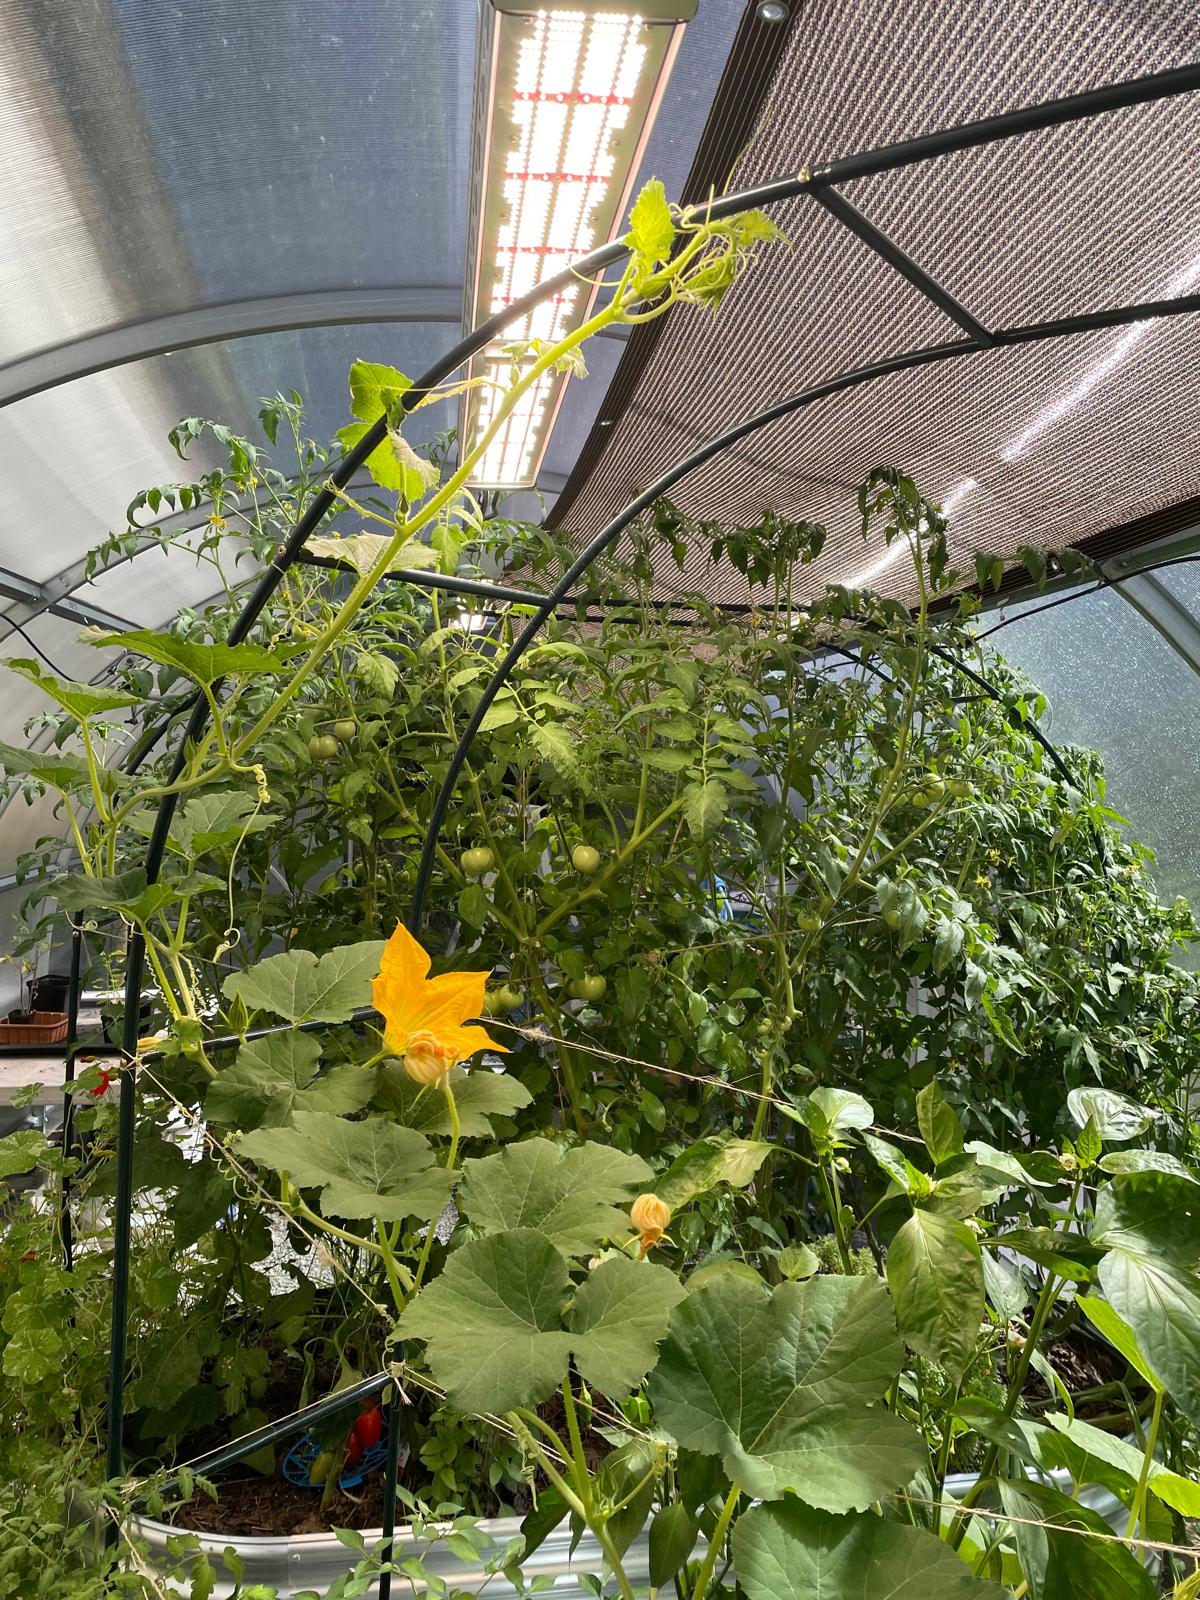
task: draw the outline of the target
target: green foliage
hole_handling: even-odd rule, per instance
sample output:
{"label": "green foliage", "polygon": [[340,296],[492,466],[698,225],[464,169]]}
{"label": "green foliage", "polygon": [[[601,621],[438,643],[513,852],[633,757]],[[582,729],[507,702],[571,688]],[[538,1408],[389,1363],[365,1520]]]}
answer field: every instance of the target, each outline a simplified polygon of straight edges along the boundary
{"label": "green foliage", "polygon": [[605,1239],[629,1232],[628,1217],[616,1208],[650,1183],[653,1173],[640,1159],[592,1142],[569,1150],[544,1139],[533,1139],[509,1146],[495,1155],[465,1162],[461,1203],[475,1228],[483,1233],[536,1228],[564,1255],[582,1254],[598,1247]]}
{"label": "green foliage", "polygon": [[918,1435],[876,1405],[899,1362],[899,1347],[888,1297],[877,1280],[820,1277],[770,1290],[739,1277],[720,1277],[694,1292],[672,1313],[670,1329],[648,1391],[660,1419],[684,1448],[721,1457],[726,1475],[750,1495],[774,1500],[789,1490],[814,1505],[833,1510],[860,1509],[907,1482],[921,1464]]}
{"label": "green foliage", "polygon": [[384,940],[369,940],[355,945],[336,948],[319,957],[308,950],[292,950],[269,958],[248,969],[230,974],[222,986],[227,997],[241,1001],[248,1011],[266,1011],[294,1022],[319,1021],[329,1023],[349,1021],[355,1011],[370,1006],[371,981],[378,973]]}
{"label": "green foliage", "polygon": [[[139,1235],[130,1288],[129,1468],[190,1457],[264,1410],[282,1373],[300,1404],[395,1360],[415,1463],[456,1553],[531,1592],[516,1550],[494,1552],[458,1509],[495,1510],[537,1487],[528,1547],[565,1518],[593,1535],[625,1600],[624,1551],[648,1524],[654,1585],[715,1600],[735,1581],[751,1600],[807,1595],[982,1600],[1027,1581],[1030,1596],[1145,1592],[1128,1551],[1059,1530],[1069,1511],[1034,1484],[1005,1486],[1047,1531],[1007,1522],[989,1501],[987,1549],[943,1495],[946,1475],[968,1461],[995,1480],[1010,1459],[1116,1492],[1141,1536],[1169,1536],[1168,1514],[1192,1515],[1200,1382],[1200,1236],[1193,1126],[1198,981],[1175,962],[1196,933],[1186,907],[1158,905],[1145,852],[1126,837],[1095,756],[1068,750],[1066,777],[1033,736],[1045,701],[971,635],[938,510],[897,467],[871,472],[858,497],[864,540],[910,553],[916,606],[813,585],[825,528],[768,511],[741,527],[696,520],[662,502],[588,573],[585,609],[551,618],[484,719],[446,816],[421,935],[437,970],[493,968],[487,1023],[512,1054],[423,1086],[383,1053],[369,1008],[384,935],[409,911],[418,857],[450,751],[519,622],[519,610],[477,630],[442,592],[379,581],[390,566],[550,584],[574,561],[571,545],[474,501],[448,437],[419,455],[401,433],[410,381],[389,366],[355,362],[345,452],[382,420],[388,434],[367,463],[384,496],[338,500],[349,535],[322,527],[308,549],[351,569],[348,578],[294,566],[244,643],[228,643],[252,561],[266,564],[328,479],[332,454],[308,440],[297,395],[263,402],[264,446],[193,416],[171,435],[180,456],[203,437],[223,464],[196,481],[144,490],[93,566],[180,541],[143,514],[209,508],[190,545],[229,599],[119,640],[130,652],[104,691],[14,664],[45,692],[48,752],[0,751],[10,791],[57,790],[81,868],[56,879],[57,904],[97,923],[96,986],[119,989],[126,924],[147,941],[155,982],[142,1032],[161,1045],[137,1072]],[[1,1595],[145,1593],[132,1553],[103,1556],[90,1515],[63,1523],[64,1490],[122,1505],[99,1463],[107,1342],[108,1225],[117,1107],[86,1071],[73,1104],[88,1155],[69,1166],[81,1246],[73,1276],[57,1265],[49,1210],[16,1199],[0,1251],[1,1473]],[[714,309],[776,228],[758,212],[715,224],[650,184],[632,209],[629,268],[590,330],[692,304]],[[1099,1397],[1144,1449],[1086,1423],[1051,1360],[1056,1340],[1094,1335],[1127,1366]],[[185,711],[200,686],[217,718],[173,776],[174,739],[118,778],[116,712],[141,735]],[[662,562],[738,585],[755,608],[743,617],[694,596],[687,630],[649,602]],[[539,370],[584,371],[575,338],[515,343],[496,406],[512,409]],[[180,796],[161,882],[149,885],[142,864],[162,787]],[[40,1134],[0,1139],[0,1176],[62,1161]],[[31,950],[50,925],[37,906],[61,848],[54,838],[29,854]],[[199,1106],[208,1142],[192,1161],[177,1140]],[[1031,1373],[1056,1399],[1030,1400]]]}
{"label": "green foliage", "polygon": [[994,1583],[977,1578],[944,1542],[919,1528],[888,1523],[873,1515],[840,1516],[810,1508],[794,1500],[756,1507],[739,1519],[732,1544],[739,1584],[751,1600],[806,1600],[818,1594],[825,1600],[977,1600],[1001,1600],[1010,1592]]}
{"label": "green foliage", "polygon": [[353,1219],[382,1219],[393,1221],[439,1212],[450,1197],[454,1173],[433,1166],[433,1152],[428,1140],[413,1130],[374,1119],[364,1122],[349,1122],[328,1111],[294,1109],[289,1127],[264,1127],[244,1136],[237,1147],[241,1154],[289,1178],[297,1187],[321,1189],[321,1205],[325,1215]]}

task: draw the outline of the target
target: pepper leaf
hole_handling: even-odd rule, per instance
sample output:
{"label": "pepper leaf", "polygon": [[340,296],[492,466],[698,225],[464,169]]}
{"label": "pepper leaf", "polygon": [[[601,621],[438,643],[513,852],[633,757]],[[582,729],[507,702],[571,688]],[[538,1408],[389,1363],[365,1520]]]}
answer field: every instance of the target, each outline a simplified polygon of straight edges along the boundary
{"label": "pepper leaf", "polygon": [[[1154,1600],[1158,1586],[1130,1552],[1111,1539],[1111,1530],[1099,1514],[1047,1485],[1026,1480],[1017,1483],[1001,1480],[999,1486],[1004,1512],[1019,1520],[1012,1524],[1016,1545],[1032,1594],[1050,1600]],[[1079,1536],[1090,1532],[1106,1537],[1095,1539]]]}
{"label": "pepper leaf", "polygon": [[679,1209],[723,1182],[742,1189],[751,1182],[765,1159],[774,1147],[768,1142],[740,1139],[711,1137],[689,1146],[656,1181],[654,1191],[673,1210]]}
{"label": "pepper leaf", "polygon": [[1091,1120],[1101,1139],[1112,1142],[1123,1142],[1138,1136],[1148,1127],[1152,1119],[1152,1112],[1118,1092],[1098,1087],[1072,1089],[1068,1095],[1068,1109],[1081,1129]]}
{"label": "pepper leaf", "polygon": [[944,1366],[952,1379],[960,1380],[975,1348],[985,1304],[983,1272],[979,1244],[966,1223],[941,1212],[918,1209],[897,1232],[888,1250],[887,1275],[901,1332],[912,1350]]}

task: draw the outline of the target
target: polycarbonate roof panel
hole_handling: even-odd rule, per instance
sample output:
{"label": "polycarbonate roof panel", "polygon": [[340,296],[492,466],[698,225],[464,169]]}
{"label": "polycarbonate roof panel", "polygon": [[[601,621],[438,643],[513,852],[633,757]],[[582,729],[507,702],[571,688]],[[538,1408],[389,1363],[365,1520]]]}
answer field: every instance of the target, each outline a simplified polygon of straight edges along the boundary
{"label": "polycarbonate roof panel", "polygon": [[13,286],[0,313],[0,362],[102,328],[203,304],[289,291],[387,284],[461,284],[465,261],[466,191],[478,11],[472,0],[349,6],[337,0],[189,0],[186,5],[147,5],[140,0],[10,0],[0,11],[0,275]]}
{"label": "polycarbonate roof panel", "polygon": [[[222,589],[221,578],[210,560],[175,547],[165,551],[156,548],[142,552],[134,561],[121,563],[101,573],[76,592],[79,599],[117,614],[139,627],[162,627],[182,608],[200,608]],[[236,584],[256,576],[259,570],[248,555],[240,565],[235,562],[236,551],[230,548],[222,560],[228,582]]]}
{"label": "polycarbonate roof panel", "polygon": [[[1002,655],[1023,669],[1049,699],[1052,714],[1042,726],[1059,748],[1072,744],[1100,750],[1106,764],[1109,804],[1131,822],[1133,835],[1157,852],[1156,884],[1163,899],[1185,894],[1194,904],[1200,903],[1200,841],[1189,799],[1200,784],[1200,750],[1194,738],[1182,735],[1200,721],[1200,681],[1137,609],[1108,590],[1087,594],[1039,615],[1038,602],[1006,612],[1017,617],[990,641]],[[1124,671],[1101,670],[1099,663],[1124,662]],[[989,613],[985,627],[998,620]]]}
{"label": "polycarbonate roof panel", "polygon": [[[85,682],[94,678],[119,657],[120,652],[109,648],[99,648],[80,640],[83,623],[45,613],[21,624],[22,632],[11,632],[0,645],[0,660],[16,657],[37,658],[46,670],[66,678]],[[0,677],[4,692],[0,700],[0,739],[10,740],[13,723],[17,716],[13,697],[24,680],[6,671]],[[30,703],[34,711],[53,709],[49,701],[29,684]],[[11,602],[5,602],[6,611]]]}
{"label": "polycarbonate roof panel", "polygon": [[[185,464],[168,445],[165,434],[184,415],[208,416],[262,440],[257,421],[258,399],[282,388],[297,388],[308,402],[308,428],[313,439],[326,440],[349,420],[347,372],[355,357],[384,361],[413,375],[429,367],[454,333],[443,325],[388,324],[296,330],[175,352],[76,381],[0,409],[0,479],[5,489],[5,519],[0,531],[0,564],[40,582],[65,568],[113,531],[124,529],[126,507],[140,488],[199,477],[219,461],[208,440],[198,442]],[[421,445],[454,422],[453,402],[443,402],[416,412],[407,427],[413,443]],[[286,444],[282,432],[274,459],[287,471]],[[112,593],[111,605],[120,612],[119,593]]]}
{"label": "polycarbonate roof panel", "polygon": [[[1021,543],[1062,544],[1200,492],[1200,469],[1192,443],[1200,416],[1195,317],[983,354],[882,379],[823,401],[751,438],[671,492],[696,514],[736,520],[770,507],[827,521],[832,534],[812,583],[860,578],[865,565],[852,491],[872,465],[909,467],[931,497],[949,497],[955,549],[969,571],[977,548],[1010,554]],[[978,312],[1020,322],[1185,291],[1200,273],[1199,95],[979,149],[852,186],[855,202]],[[1199,54],[1200,16],[1183,8],[1109,8],[1068,0],[1031,8],[962,7],[950,0],[907,0],[883,9],[862,0],[809,0],[734,181],[737,188],[902,138],[1185,63]],[[606,449],[566,517],[574,537],[589,537],[686,452],[776,400],[859,366],[958,335],[932,306],[807,197],[773,211],[794,242],[790,253],[770,252],[732,289],[717,318],[674,312]],[[663,587],[705,586],[717,599],[744,599],[745,588],[697,565],[680,578],[665,569]],[[907,593],[899,566],[871,578],[879,587]]]}

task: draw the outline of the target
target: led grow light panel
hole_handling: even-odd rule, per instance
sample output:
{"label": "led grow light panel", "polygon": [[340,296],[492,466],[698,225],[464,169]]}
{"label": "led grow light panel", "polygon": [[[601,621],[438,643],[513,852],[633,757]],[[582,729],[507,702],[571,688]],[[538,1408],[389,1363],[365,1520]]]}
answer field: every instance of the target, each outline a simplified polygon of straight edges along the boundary
{"label": "led grow light panel", "polygon": [[[568,3],[520,13],[494,10],[483,139],[476,196],[478,228],[469,321],[473,325],[510,304],[566,264],[612,236],[621,218],[686,17],[694,12],[694,0],[633,11],[602,4],[579,5]],[[503,347],[526,339],[558,340],[585,320],[598,286],[582,280],[539,305],[473,362],[470,375],[479,382],[463,396],[461,436],[473,446],[495,423],[513,366]],[[567,377],[546,373],[499,424],[471,478],[476,488],[521,487],[534,483]]]}

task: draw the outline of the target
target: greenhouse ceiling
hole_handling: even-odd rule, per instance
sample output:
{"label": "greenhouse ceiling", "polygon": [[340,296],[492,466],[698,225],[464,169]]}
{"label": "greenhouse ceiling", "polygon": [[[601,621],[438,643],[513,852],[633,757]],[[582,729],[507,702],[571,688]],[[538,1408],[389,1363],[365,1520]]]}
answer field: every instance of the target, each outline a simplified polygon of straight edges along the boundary
{"label": "greenhouse ceiling", "polygon": [[[124,525],[133,492],[181,476],[165,434],[182,414],[252,429],[260,395],[295,388],[305,398],[312,435],[327,440],[347,418],[346,368],[358,354],[419,373],[488,309],[479,260],[502,239],[483,188],[516,64],[508,6],[473,0],[355,6],[214,0],[151,8],[132,0],[14,0],[0,11],[4,159],[0,175],[0,472],[7,510],[0,545],[0,637],[44,653],[65,673],[93,674],[98,656],[76,640],[81,624],[154,625],[210,597],[206,570],[179,551],[122,561],[88,580],[87,551]],[[792,246],[733,287],[718,324],[685,307],[649,327],[592,341],[589,374],[545,396],[538,438],[508,470],[515,485],[536,465],[536,492],[508,502],[583,541],[696,444],[782,397],[982,327],[993,331],[1184,297],[1200,290],[1200,95],[1185,92],[959,151],[842,185],[839,203],[804,193],[774,210]],[[689,513],[735,522],[768,507],[830,527],[812,582],[863,582],[904,594],[890,556],[863,559],[854,490],[873,464],[902,464],[949,513],[952,556],[997,553],[1077,544],[1100,561],[1194,528],[1200,497],[1195,319],[1138,320],[884,374],[798,410],[693,472],[674,493]],[[626,6],[597,5],[625,57],[612,56],[609,111],[579,175],[565,135],[550,159],[524,122],[527,183],[600,174],[607,141],[617,170],[596,213],[567,237],[572,250],[620,232],[629,196],[651,175],[689,201],[956,124],[1188,65],[1197,58],[1200,24],[1187,7],[1112,7],[1067,0],[1028,9],[904,3],[885,9],[841,0],[657,2],[641,8],[661,25],[646,62],[629,67]],[[1188,607],[1150,575],[1118,589],[1191,665],[1200,659],[1200,638]],[[745,599],[735,577],[663,572],[664,591],[706,589],[719,602]],[[456,399],[419,411],[410,427],[418,446],[461,420]],[[512,261],[554,262],[553,235],[512,225]],[[8,688],[0,735],[17,737],[38,696]],[[36,809],[5,817],[7,862],[42,825]],[[538,69],[551,84],[570,46],[550,39]],[[194,511],[164,520],[175,534],[201,520]]]}

